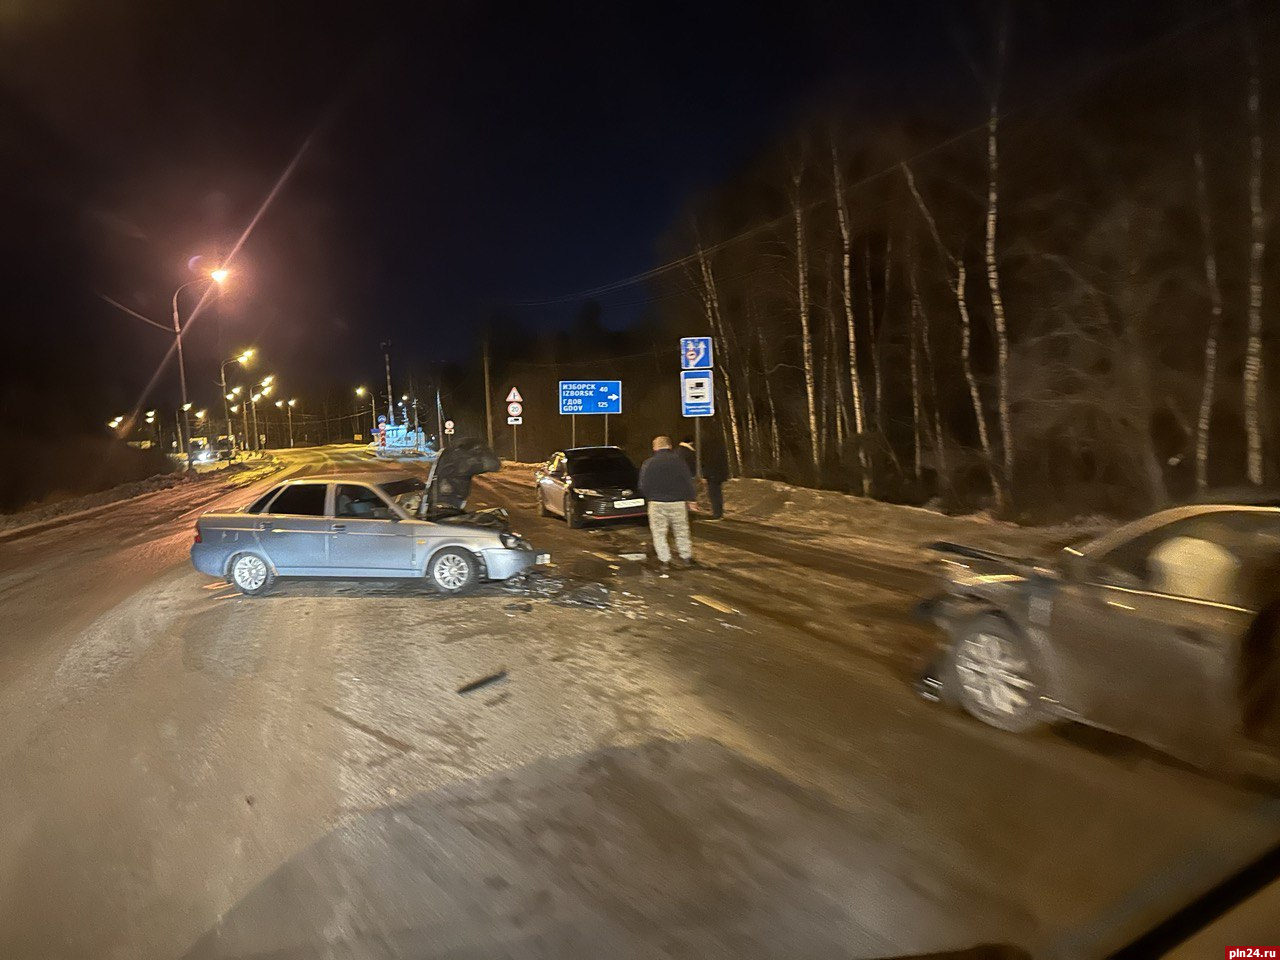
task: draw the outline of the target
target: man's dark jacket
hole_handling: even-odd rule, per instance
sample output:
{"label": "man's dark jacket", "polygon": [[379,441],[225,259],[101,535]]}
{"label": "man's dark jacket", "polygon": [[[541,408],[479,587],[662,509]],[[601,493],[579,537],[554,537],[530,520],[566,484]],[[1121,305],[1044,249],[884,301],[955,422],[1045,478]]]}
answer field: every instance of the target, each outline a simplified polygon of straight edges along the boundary
{"label": "man's dark jacket", "polygon": [[657,451],[643,463],[639,475],[639,490],[646,499],[653,502],[691,502],[697,499],[695,484],[692,476],[679,454],[671,449]]}

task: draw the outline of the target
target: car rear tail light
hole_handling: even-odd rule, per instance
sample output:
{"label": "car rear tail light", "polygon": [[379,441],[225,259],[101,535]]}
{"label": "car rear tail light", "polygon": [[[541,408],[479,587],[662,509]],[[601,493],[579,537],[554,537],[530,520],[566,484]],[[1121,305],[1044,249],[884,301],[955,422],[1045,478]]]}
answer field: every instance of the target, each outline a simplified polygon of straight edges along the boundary
{"label": "car rear tail light", "polygon": [[202,536],[198,524],[195,530],[194,543],[202,543]]}

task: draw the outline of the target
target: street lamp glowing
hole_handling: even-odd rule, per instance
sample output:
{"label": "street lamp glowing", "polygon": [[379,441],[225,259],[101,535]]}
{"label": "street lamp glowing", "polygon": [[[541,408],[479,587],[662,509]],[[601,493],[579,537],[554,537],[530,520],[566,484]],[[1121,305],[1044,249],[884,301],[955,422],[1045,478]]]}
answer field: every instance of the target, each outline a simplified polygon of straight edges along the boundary
{"label": "street lamp glowing", "polygon": [[261,391],[261,395],[270,395],[275,386],[270,384],[263,387]]}
{"label": "street lamp glowing", "polygon": [[231,389],[231,393],[235,396],[239,396],[243,391],[243,387],[239,385]]}
{"label": "street lamp glowing", "polygon": [[217,283],[220,284],[224,282],[229,275],[229,270],[221,267],[210,272],[209,276]]}
{"label": "street lamp glowing", "polygon": [[236,396],[235,392],[225,394],[225,399],[229,401],[234,400]]}
{"label": "street lamp glowing", "polygon": [[284,400],[280,399],[275,402],[275,406],[278,408],[283,408],[284,404]]}
{"label": "street lamp glowing", "polygon": [[204,419],[206,415],[207,410],[200,410],[196,412],[196,419],[200,420]]}
{"label": "street lamp glowing", "polygon": [[182,411],[187,412],[191,410],[192,405],[190,402],[182,404]]}
{"label": "street lamp glowing", "polygon": [[261,382],[261,386],[267,386],[271,384],[274,379],[274,375],[266,375]]}
{"label": "street lamp glowing", "polygon": [[239,412],[239,404],[233,405],[229,408],[232,413]]}
{"label": "street lamp glowing", "polygon": [[254,355],[255,351],[252,349],[247,349],[235,359],[243,365],[247,365]]}
{"label": "street lamp glowing", "polygon": [[356,395],[363,397],[367,392],[366,387],[360,386],[355,391]]}
{"label": "street lamp glowing", "polygon": [[262,394],[258,393],[254,393],[251,398],[252,402],[256,403],[262,398]]}
{"label": "street lamp glowing", "polygon": [[287,402],[289,407],[295,406],[296,404],[296,399],[289,399]]}

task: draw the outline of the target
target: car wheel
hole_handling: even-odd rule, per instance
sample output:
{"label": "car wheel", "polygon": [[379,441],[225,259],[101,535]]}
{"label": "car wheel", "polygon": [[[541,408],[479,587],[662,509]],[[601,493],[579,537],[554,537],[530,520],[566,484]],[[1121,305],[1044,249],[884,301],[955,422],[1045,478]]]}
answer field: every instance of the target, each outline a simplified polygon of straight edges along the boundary
{"label": "car wheel", "polygon": [[1035,668],[1025,640],[1011,624],[1001,617],[989,614],[976,617],[956,633],[951,651],[950,664],[955,694],[966,711],[976,718],[994,727],[1011,732],[1026,732],[1044,723],[1044,716],[1039,706],[1039,688],[1035,678]]}
{"label": "car wheel", "polygon": [[568,527],[572,529],[580,529],[584,524],[584,520],[577,510],[575,497],[571,494],[566,494],[564,501],[564,517]]}
{"label": "car wheel", "polygon": [[253,553],[242,553],[233,557],[229,565],[228,579],[240,592],[248,596],[260,596],[270,589],[274,581],[274,576],[268,563],[261,557]]}
{"label": "car wheel", "polygon": [[474,588],[479,579],[479,567],[474,555],[465,549],[457,548],[447,548],[434,555],[428,564],[427,575],[436,589],[443,594],[456,595],[464,593]]}

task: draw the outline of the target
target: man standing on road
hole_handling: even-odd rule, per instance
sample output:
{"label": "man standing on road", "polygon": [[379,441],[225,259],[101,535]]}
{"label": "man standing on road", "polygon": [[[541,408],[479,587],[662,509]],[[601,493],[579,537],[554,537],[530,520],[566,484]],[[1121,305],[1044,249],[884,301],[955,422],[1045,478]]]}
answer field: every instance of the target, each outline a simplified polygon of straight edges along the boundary
{"label": "man standing on road", "polygon": [[710,504],[710,520],[722,520],[724,507],[722,485],[730,476],[727,452],[723,444],[714,442],[703,447],[702,474],[707,486],[707,491]]}
{"label": "man standing on road", "polygon": [[674,536],[676,551],[686,567],[694,566],[688,511],[696,508],[696,489],[693,477],[679,453],[673,450],[671,438],[659,435],[652,442],[653,455],[645,461],[640,470],[638,484],[640,493],[646,498],[650,530],[661,573],[664,577],[668,575],[671,559],[668,531]]}

